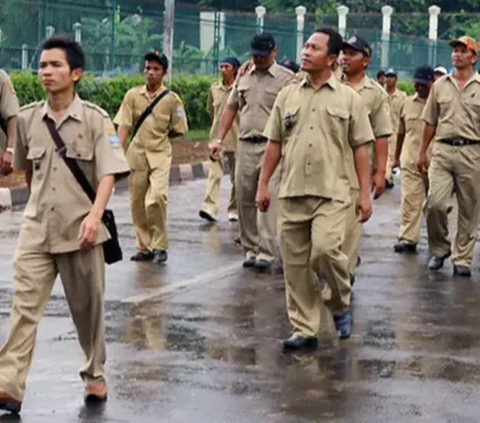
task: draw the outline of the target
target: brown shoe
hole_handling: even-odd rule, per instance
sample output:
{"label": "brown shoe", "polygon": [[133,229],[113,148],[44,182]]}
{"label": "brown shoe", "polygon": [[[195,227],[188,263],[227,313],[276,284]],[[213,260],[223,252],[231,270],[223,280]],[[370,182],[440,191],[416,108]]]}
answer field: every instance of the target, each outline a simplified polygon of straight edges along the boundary
{"label": "brown shoe", "polygon": [[85,387],[84,398],[85,402],[102,402],[107,400],[107,386],[105,382],[97,382],[89,384]]}
{"label": "brown shoe", "polygon": [[22,403],[8,394],[4,392],[0,392],[0,409],[8,411],[12,413],[18,414],[19,413],[21,409]]}

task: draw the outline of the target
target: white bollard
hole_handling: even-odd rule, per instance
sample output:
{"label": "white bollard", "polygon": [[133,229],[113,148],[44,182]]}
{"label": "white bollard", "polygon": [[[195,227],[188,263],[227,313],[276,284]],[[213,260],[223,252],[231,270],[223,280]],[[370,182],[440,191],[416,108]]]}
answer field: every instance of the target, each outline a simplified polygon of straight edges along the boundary
{"label": "white bollard", "polygon": [[264,25],[264,17],[266,13],[266,8],[263,6],[257,6],[255,9],[255,10],[257,17],[257,33],[263,33]]}
{"label": "white bollard", "polygon": [[390,6],[386,6],[382,7],[381,11],[383,16],[382,27],[382,34],[381,41],[382,39],[381,60],[381,66],[383,70],[389,67],[390,38],[391,30],[391,17],[393,13],[394,9]]}
{"label": "white bollard", "polygon": [[296,62],[300,64],[301,58],[301,52],[303,48],[304,42],[304,25],[305,21],[306,9],[304,6],[299,6],[295,9],[297,20],[297,34],[296,57]]}
{"label": "white bollard", "polygon": [[346,37],[347,21],[347,16],[349,12],[349,8],[346,6],[342,5],[342,6],[337,7],[338,19],[338,28],[340,35],[344,38]]}

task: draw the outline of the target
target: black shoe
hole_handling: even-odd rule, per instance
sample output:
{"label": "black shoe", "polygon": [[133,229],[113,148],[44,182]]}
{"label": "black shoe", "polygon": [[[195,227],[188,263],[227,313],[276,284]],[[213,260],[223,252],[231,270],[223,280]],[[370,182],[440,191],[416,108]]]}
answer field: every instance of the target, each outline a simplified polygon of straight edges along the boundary
{"label": "black shoe", "polygon": [[167,261],[168,257],[167,251],[163,250],[154,250],[154,257],[153,259],[154,263],[159,264],[165,263]]}
{"label": "black shoe", "polygon": [[357,256],[356,268],[357,267],[359,267],[361,263],[362,260],[360,256]]}
{"label": "black shoe", "polygon": [[444,261],[449,257],[449,253],[448,255],[441,257],[432,256],[428,264],[428,268],[431,270],[438,270],[442,268],[444,264]]}
{"label": "black shoe", "polygon": [[282,343],[284,350],[314,350],[318,348],[318,339],[315,337],[304,337],[297,333],[293,333],[291,337]]}
{"label": "black shoe", "polygon": [[217,222],[217,219],[215,215],[211,213],[209,213],[203,210],[200,210],[199,212],[199,216],[204,219],[208,221],[214,223],[212,222]]}
{"label": "black shoe", "polygon": [[351,287],[353,287],[355,283],[355,275],[350,275],[350,283]]}
{"label": "black shoe", "polygon": [[255,267],[256,262],[256,258],[254,257],[248,257],[243,263],[243,267],[247,268],[251,268]]}
{"label": "black shoe", "polygon": [[467,278],[471,277],[471,271],[469,267],[461,265],[454,265],[453,271],[453,275],[456,276],[463,277],[467,277]]}
{"label": "black shoe", "polygon": [[268,270],[272,267],[272,263],[266,260],[260,259],[261,260],[256,260],[254,265],[255,269],[260,270]]}
{"label": "black shoe", "polygon": [[154,259],[154,253],[150,251],[139,251],[133,256],[132,256],[130,260],[133,261],[143,262],[144,261],[150,261]]}
{"label": "black shoe", "polygon": [[235,237],[234,239],[234,243],[237,245],[241,246],[241,244],[242,246],[240,237]]}
{"label": "black shoe", "polygon": [[393,189],[394,187],[394,182],[392,181],[385,180],[385,188],[388,189]]}
{"label": "black shoe", "polygon": [[406,240],[400,239],[394,246],[394,251],[397,253],[416,253],[417,249],[417,244],[415,243],[410,242]]}
{"label": "black shoe", "polygon": [[345,313],[333,316],[336,329],[339,335],[340,340],[341,339],[347,339],[351,336],[352,317],[350,312],[345,312]]}

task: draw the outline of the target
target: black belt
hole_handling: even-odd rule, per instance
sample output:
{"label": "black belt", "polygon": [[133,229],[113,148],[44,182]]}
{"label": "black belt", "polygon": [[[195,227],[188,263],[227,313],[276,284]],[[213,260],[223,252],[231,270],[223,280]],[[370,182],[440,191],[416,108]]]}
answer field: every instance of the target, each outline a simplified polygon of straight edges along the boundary
{"label": "black belt", "polygon": [[254,137],[240,138],[240,140],[246,142],[254,144],[258,144],[265,143],[268,141],[268,138],[260,136],[258,136]]}
{"label": "black belt", "polygon": [[439,140],[439,142],[445,144],[453,146],[461,146],[476,145],[480,145],[480,141],[478,140],[472,140],[460,138],[456,138],[454,139],[443,139]]}

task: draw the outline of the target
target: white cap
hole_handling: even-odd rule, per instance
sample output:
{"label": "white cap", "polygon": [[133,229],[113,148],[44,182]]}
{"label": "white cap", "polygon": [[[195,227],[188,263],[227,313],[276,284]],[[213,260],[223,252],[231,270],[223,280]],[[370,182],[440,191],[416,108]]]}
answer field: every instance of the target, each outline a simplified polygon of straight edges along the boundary
{"label": "white cap", "polygon": [[448,73],[446,68],[441,66],[439,66],[434,69],[435,74],[436,73],[443,73],[441,74],[446,75]]}

